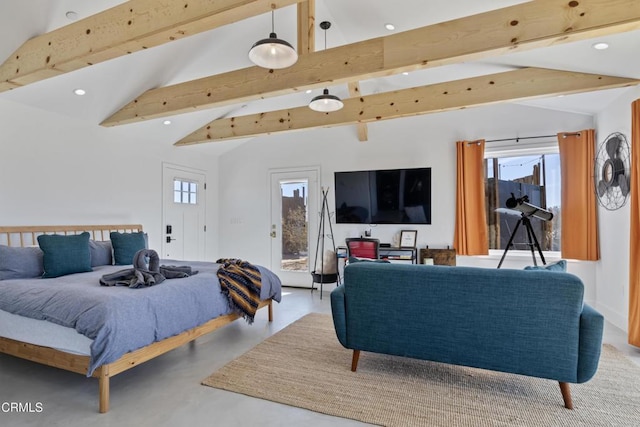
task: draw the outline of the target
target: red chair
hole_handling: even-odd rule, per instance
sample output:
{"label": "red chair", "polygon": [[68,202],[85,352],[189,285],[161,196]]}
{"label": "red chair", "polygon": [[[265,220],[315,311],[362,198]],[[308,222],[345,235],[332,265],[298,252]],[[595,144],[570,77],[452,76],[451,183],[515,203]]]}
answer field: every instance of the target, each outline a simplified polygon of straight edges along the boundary
{"label": "red chair", "polygon": [[372,259],[379,259],[379,240],[372,238],[346,238],[347,254],[348,257],[352,257]]}

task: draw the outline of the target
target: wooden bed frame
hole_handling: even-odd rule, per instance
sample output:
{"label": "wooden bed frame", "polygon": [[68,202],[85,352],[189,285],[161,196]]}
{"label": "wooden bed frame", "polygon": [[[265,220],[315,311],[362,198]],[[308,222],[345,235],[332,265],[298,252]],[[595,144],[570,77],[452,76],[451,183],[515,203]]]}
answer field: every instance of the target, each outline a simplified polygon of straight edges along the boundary
{"label": "wooden bed frame", "polygon": [[[233,313],[215,318],[199,326],[126,354],[116,361],[101,366],[96,369],[92,376],[99,379],[99,413],[106,413],[109,409],[109,378],[194,340],[238,319],[240,315]],[[37,245],[37,236],[43,234],[77,234],[85,231],[90,232],[94,240],[108,240],[110,231],[131,232],[137,232],[142,231],[142,226],[138,224],[126,225],[94,225],[72,226],[11,226],[7,227],[0,226],[0,244],[23,247]],[[89,356],[76,355],[51,348],[35,345],[6,338],[0,336],[0,352],[24,359],[50,366],[86,375],[90,360]],[[259,308],[268,307],[268,321],[273,322],[272,299],[261,301]]]}

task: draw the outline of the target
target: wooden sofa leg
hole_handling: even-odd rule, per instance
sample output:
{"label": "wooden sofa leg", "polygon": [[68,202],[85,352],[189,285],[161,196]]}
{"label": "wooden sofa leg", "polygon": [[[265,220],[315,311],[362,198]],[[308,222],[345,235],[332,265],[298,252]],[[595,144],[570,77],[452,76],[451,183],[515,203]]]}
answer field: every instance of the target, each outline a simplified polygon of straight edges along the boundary
{"label": "wooden sofa leg", "polygon": [[352,362],[351,371],[355,372],[357,368],[357,365],[359,360],[360,350],[355,350],[353,351]]}
{"label": "wooden sofa leg", "polygon": [[562,393],[563,401],[564,399],[565,408],[569,409],[573,409],[573,405],[572,400],[570,387],[569,383],[563,382],[559,382],[559,385]]}

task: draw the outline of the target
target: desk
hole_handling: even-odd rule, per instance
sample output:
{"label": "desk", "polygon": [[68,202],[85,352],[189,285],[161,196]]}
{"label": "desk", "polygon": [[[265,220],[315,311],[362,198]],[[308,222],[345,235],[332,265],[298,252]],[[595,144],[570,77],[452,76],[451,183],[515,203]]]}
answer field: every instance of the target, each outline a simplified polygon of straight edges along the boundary
{"label": "desk", "polygon": [[[418,251],[417,248],[384,247],[379,247],[379,258],[391,261],[409,261],[413,264],[417,264],[417,255]],[[340,271],[341,264],[343,265],[347,258],[347,248],[344,246],[338,246],[336,249],[336,255],[338,259],[338,267]],[[342,263],[339,261],[342,260]]]}
{"label": "desk", "polygon": [[413,264],[417,264],[417,248],[385,247],[380,246],[379,249],[379,255],[380,259],[385,259],[391,261],[409,261]]}

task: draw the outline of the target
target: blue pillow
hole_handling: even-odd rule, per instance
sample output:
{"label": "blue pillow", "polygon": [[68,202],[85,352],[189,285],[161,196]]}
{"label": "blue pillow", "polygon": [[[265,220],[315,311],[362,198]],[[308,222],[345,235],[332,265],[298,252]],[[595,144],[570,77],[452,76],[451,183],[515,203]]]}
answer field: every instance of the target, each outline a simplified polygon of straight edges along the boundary
{"label": "blue pillow", "polygon": [[11,247],[0,244],[0,280],[42,277],[43,272],[43,253],[41,249],[37,247]]}
{"label": "blue pillow", "polygon": [[554,263],[549,264],[540,266],[529,266],[525,267],[525,270],[538,270],[555,271],[566,272],[566,262],[565,260],[561,260]]}
{"label": "blue pillow", "polygon": [[91,259],[91,266],[112,265],[113,263],[112,250],[111,241],[98,241],[90,240],[89,243]]}
{"label": "blue pillow", "polygon": [[111,232],[110,237],[114,253],[114,260],[116,265],[129,265],[133,263],[133,258],[136,252],[146,248],[146,244],[145,233],[141,232],[127,233]]}
{"label": "blue pillow", "polygon": [[89,232],[84,232],[77,235],[41,235],[37,238],[40,248],[43,252],[43,263],[44,271],[43,278],[52,278],[75,273],[86,272],[92,271],[89,244]]}

